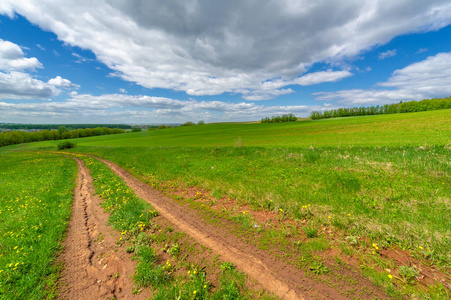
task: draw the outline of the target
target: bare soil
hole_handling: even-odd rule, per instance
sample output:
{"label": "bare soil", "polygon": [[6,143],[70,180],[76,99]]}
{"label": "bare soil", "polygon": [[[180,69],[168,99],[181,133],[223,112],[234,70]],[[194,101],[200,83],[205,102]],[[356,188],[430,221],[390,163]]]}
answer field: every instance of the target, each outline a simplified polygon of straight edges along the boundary
{"label": "bare soil", "polygon": [[145,291],[138,295],[132,295],[133,283],[130,277],[134,272],[135,263],[131,260],[131,256],[123,251],[119,251],[115,242],[121,235],[107,224],[108,214],[104,212],[100,205],[101,199],[94,195],[94,189],[89,171],[80,160],[76,159],[79,170],[73,205],[73,210],[68,229],[67,237],[64,243],[64,250],[59,258],[65,266],[59,283],[61,292],[59,298],[64,299],[146,299],[151,295]]}
{"label": "bare soil", "polygon": [[[202,216],[194,210],[180,205],[168,197],[148,186],[112,162],[98,158],[102,161],[127,183],[136,193],[140,197],[148,202],[165,218],[199,243],[211,249],[215,253],[220,255],[222,260],[232,262],[252,279],[265,289],[276,294],[281,299],[350,299],[341,289],[346,287],[333,287],[304,274],[304,271],[297,268],[292,265],[277,259],[272,255],[260,249],[251,243],[247,243],[233,234],[233,224],[227,220],[221,219],[223,223],[215,226],[202,220]],[[359,299],[386,299],[385,294],[371,284],[367,279],[360,277],[358,283],[372,288],[371,295],[362,294]],[[358,272],[352,272],[354,279]]]}

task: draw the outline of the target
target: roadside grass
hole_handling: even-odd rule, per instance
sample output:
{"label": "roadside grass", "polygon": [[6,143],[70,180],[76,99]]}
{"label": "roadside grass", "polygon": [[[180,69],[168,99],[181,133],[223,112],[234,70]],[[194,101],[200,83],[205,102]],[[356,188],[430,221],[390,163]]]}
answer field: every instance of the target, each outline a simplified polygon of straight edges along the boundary
{"label": "roadside grass", "polygon": [[[58,293],[56,283],[61,267],[55,260],[58,252],[62,250],[61,245],[71,213],[77,166],[72,159],[48,154],[9,152],[2,152],[0,158],[0,299],[54,299]],[[17,147],[7,147],[12,150]]]}
{"label": "roadside grass", "polygon": [[[158,214],[148,203],[136,196],[132,190],[112,171],[101,162],[91,157],[76,155],[85,162],[91,173],[97,193],[103,200],[102,206],[110,215],[108,222],[117,230],[121,232],[121,237],[117,242],[118,246],[126,247],[125,251],[133,254],[138,263],[133,277],[136,284],[135,293],[139,294],[142,288],[150,288],[154,291],[152,299],[168,299],[172,297],[179,299],[252,299],[253,292],[247,289],[242,274],[232,268],[223,272],[218,287],[207,281],[205,268],[214,269],[214,266],[206,266],[207,261],[200,261],[195,257],[199,255],[192,255],[191,261],[187,260],[188,255],[196,251],[192,242],[188,242],[180,243],[180,237],[184,233],[176,232],[168,225],[161,227],[156,219]],[[263,293],[264,299],[273,299]],[[187,271],[188,276],[180,274]]]}
{"label": "roadside grass", "polygon": [[[418,282],[410,284],[392,268],[384,274],[378,271],[389,265],[371,244],[376,244],[381,252],[400,251],[407,260],[412,259],[449,276],[451,267],[451,207],[450,203],[451,187],[450,172],[451,150],[451,110],[406,114],[373,116],[275,124],[217,124],[176,128],[118,136],[80,139],[76,152],[94,154],[117,163],[149,184],[161,190],[174,191],[193,187],[207,192],[215,199],[211,205],[229,197],[239,205],[248,205],[251,210],[272,212],[279,222],[290,221],[298,222],[311,228],[291,233],[292,236],[318,233],[313,239],[323,239],[322,230],[333,230],[341,252],[359,260],[363,272],[395,295],[434,297],[434,288],[441,296],[443,284],[434,279],[425,289]],[[244,234],[252,224],[250,217],[229,213],[242,225]],[[290,237],[289,229],[284,229],[285,233],[271,232],[284,246]],[[308,272],[322,269],[320,264],[305,264]],[[50,143],[36,143],[28,147],[35,148],[55,147]],[[275,245],[265,241],[268,251]]]}
{"label": "roadside grass", "polygon": [[[451,157],[449,146],[405,147],[282,148],[271,149],[252,147],[188,148],[86,148],[78,149],[112,160],[157,188],[170,191],[195,186],[207,191],[220,203],[222,198],[229,197],[241,205],[248,205],[251,210],[273,212],[278,220],[298,220],[307,226],[302,233],[313,238],[323,229],[331,228],[339,234],[339,241],[352,236],[363,245],[359,248],[347,250],[349,255],[363,260],[361,271],[379,285],[385,287],[393,296],[425,294],[432,295],[434,288],[443,296],[440,282],[430,283],[427,288],[418,283],[405,285],[399,278],[390,279],[388,275],[397,273],[397,269],[385,268],[377,262],[378,258],[372,254],[372,243],[385,250],[396,249],[428,266],[439,268],[440,272],[450,275],[451,221],[450,205],[451,183],[449,172]],[[317,247],[324,252],[327,247],[306,242],[302,267],[312,272],[323,273],[321,257],[312,253],[311,247]],[[299,236],[299,232],[288,233],[286,228],[285,232],[269,231],[276,237],[266,236],[260,242],[268,251],[276,245],[285,245],[289,239],[286,235]],[[243,214],[235,216],[230,210],[224,210],[237,222],[243,224],[243,233],[250,229],[254,222]],[[343,249],[350,245],[344,244]],[[285,255],[290,255],[288,249]]]}
{"label": "roadside grass", "polygon": [[353,235],[365,236],[379,241],[384,245],[396,245],[405,250],[423,250],[421,255],[440,267],[451,268],[451,257],[449,251],[451,244],[450,232],[451,224],[450,204],[451,186],[450,170],[451,152],[445,147],[431,146],[425,149],[419,147],[365,148],[350,147],[346,148],[272,149],[247,147],[243,148],[114,148],[110,149],[90,148],[84,150],[111,160],[145,179],[150,184],[164,189],[165,185],[186,186],[197,186],[208,191],[217,199],[227,196],[250,205],[255,209],[273,211],[292,219],[308,220],[312,219],[321,224],[330,224]]}

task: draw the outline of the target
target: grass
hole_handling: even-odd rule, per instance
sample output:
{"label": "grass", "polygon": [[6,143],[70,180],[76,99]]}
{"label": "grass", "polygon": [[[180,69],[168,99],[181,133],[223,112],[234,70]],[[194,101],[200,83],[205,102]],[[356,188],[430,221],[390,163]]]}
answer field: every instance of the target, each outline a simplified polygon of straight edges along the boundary
{"label": "grass", "polygon": [[170,181],[179,186],[198,186],[208,191],[219,199],[226,195],[252,205],[256,209],[267,209],[283,213],[291,218],[313,220],[347,230],[349,235],[365,235],[378,240],[383,240],[384,244],[396,244],[404,249],[433,249],[428,252],[424,250],[423,256],[427,257],[439,265],[450,266],[451,260],[448,250],[451,246],[449,231],[451,220],[449,201],[451,186],[448,163],[451,159],[450,151],[446,148],[432,146],[426,149],[414,147],[368,148],[336,148],[306,149],[298,148],[272,149],[248,147],[198,148],[84,148],[84,150],[114,161],[158,186]]}
{"label": "grass", "polygon": [[[403,277],[389,279],[383,269],[386,263],[372,243],[383,249],[397,249],[429,266],[437,267],[446,274],[450,275],[451,221],[450,205],[451,185],[450,175],[451,147],[451,110],[405,114],[372,116],[276,124],[218,124],[184,127],[120,135],[78,139],[75,152],[94,154],[114,161],[156,188],[171,191],[182,190],[193,186],[207,192],[218,201],[227,196],[241,205],[246,205],[255,210],[264,210],[275,213],[279,220],[295,220],[307,225],[304,235],[311,236],[299,247],[305,255],[302,264],[312,272],[327,274],[322,267],[328,267],[315,254],[331,247],[318,230],[331,228],[342,235],[340,250],[360,259],[363,272],[395,297],[418,295],[435,295],[433,285],[425,289],[409,282],[403,291]],[[286,229],[280,233],[264,230],[261,246],[271,250],[276,242],[289,249],[284,241],[300,233]],[[245,235],[255,224],[250,216],[231,213],[230,219],[242,225],[241,234]],[[54,149],[55,142],[43,142],[29,145],[30,149]],[[436,294],[447,294],[438,285]],[[404,271],[396,266],[396,274]]]}
{"label": "grass", "polygon": [[[80,146],[113,147],[122,147],[126,145],[132,147],[213,147],[236,146],[285,147],[335,147],[358,146],[371,147],[402,146],[443,145],[449,143],[451,126],[449,120],[451,116],[451,110],[446,110],[399,114],[340,118],[317,120],[305,120],[296,122],[263,124],[259,123],[237,124],[210,124],[202,126],[190,126],[115,135],[102,136],[70,140]],[[58,140],[35,143],[39,147],[56,145]]]}
{"label": "grass", "polygon": [[3,152],[0,156],[0,289],[0,299],[39,299],[56,297],[54,289],[60,268],[55,261],[56,253],[61,250],[61,244],[71,213],[71,209],[75,176],[77,169],[76,163],[72,159],[45,154]]}
{"label": "grass", "polygon": [[[231,267],[223,272],[219,288],[214,288],[207,280],[206,274],[202,267],[187,266],[183,264],[183,259],[179,257],[182,251],[186,254],[186,246],[179,244],[176,239],[168,246],[168,233],[178,237],[171,226],[163,230],[152,220],[158,215],[148,203],[136,196],[132,190],[116,175],[102,163],[93,158],[81,155],[77,155],[88,167],[93,178],[97,194],[103,199],[102,206],[110,215],[108,221],[115,229],[121,232],[121,238],[117,242],[119,246],[129,244],[125,251],[133,253],[137,262],[135,273],[133,277],[136,284],[135,293],[139,293],[141,289],[149,287],[155,291],[152,299],[167,299],[173,297],[180,299],[251,299],[243,295],[251,294],[245,286],[243,275]],[[175,273],[184,267],[189,269],[187,277]],[[164,262],[162,258],[165,252],[172,258]],[[166,245],[162,248],[158,248],[162,245]]]}

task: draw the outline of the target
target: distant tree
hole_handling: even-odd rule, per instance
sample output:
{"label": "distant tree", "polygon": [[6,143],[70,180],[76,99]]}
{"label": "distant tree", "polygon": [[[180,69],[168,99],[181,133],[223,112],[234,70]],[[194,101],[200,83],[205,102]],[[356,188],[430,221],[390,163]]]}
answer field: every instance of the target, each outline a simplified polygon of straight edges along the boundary
{"label": "distant tree", "polygon": [[65,126],[59,126],[58,128],[58,132],[61,136],[64,132],[68,131],[67,127]]}
{"label": "distant tree", "polygon": [[272,116],[271,118],[267,117],[265,117],[261,119],[261,123],[276,123],[289,122],[293,122],[297,121],[297,117],[293,116],[295,115],[291,113],[289,114],[285,114],[281,116]]}
{"label": "distant tree", "polygon": [[133,127],[131,131],[134,132],[140,132],[143,130],[139,127]]}
{"label": "distant tree", "polygon": [[180,126],[193,126],[196,124],[194,123],[189,121],[185,123]]}
{"label": "distant tree", "polygon": [[196,124],[201,125],[205,125],[205,122],[202,120],[201,120]]}
{"label": "distant tree", "polygon": [[339,108],[339,109],[321,112],[315,111],[311,111],[310,118],[313,120],[327,118],[368,115],[401,113],[425,111],[451,108],[451,97],[446,98],[440,98],[426,99],[419,101],[411,101],[388,104],[381,106],[358,107],[350,108]]}

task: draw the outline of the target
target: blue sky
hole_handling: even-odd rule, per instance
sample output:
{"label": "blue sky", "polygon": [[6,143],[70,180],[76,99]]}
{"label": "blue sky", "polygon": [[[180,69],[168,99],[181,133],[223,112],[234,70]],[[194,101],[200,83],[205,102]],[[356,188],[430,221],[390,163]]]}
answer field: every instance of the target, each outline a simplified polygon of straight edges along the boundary
{"label": "blue sky", "polygon": [[258,120],[262,117],[290,113],[307,117],[312,110],[324,110],[342,107],[375,105],[451,95],[451,3],[447,1],[303,1],[291,0],[269,1],[227,1],[198,0],[176,1],[136,0],[98,0],[96,4],[83,0],[58,2],[49,0],[3,0],[0,4],[0,122],[33,123],[159,123],[242,121]]}

